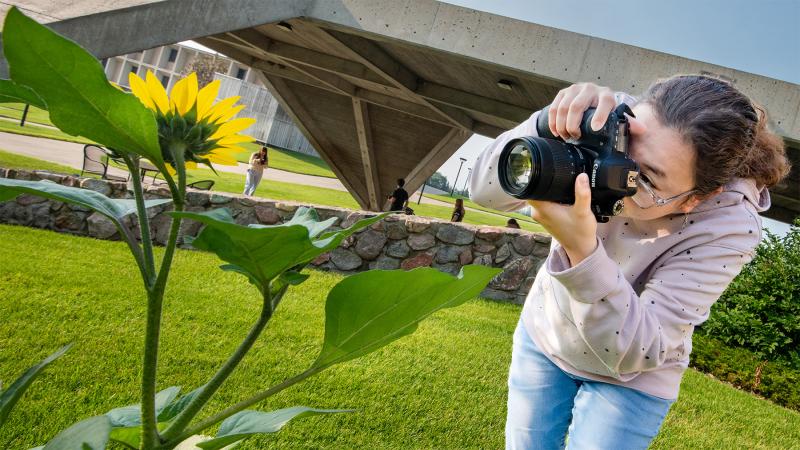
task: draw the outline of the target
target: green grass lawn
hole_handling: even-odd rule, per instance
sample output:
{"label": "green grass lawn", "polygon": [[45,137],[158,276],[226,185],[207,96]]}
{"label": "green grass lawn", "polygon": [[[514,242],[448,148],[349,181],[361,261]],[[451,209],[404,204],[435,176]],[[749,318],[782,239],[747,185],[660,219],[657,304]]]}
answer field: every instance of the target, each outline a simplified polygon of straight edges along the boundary
{"label": "green grass lawn", "polygon": [[[278,200],[288,200],[319,205],[342,207],[352,209],[359,209],[359,205],[348,192],[331,189],[274,181],[264,180],[257,189],[255,195],[259,197]],[[209,179],[215,180],[213,191],[241,194],[244,184],[244,175],[219,171],[217,175],[208,169],[201,168],[188,171],[188,182]],[[56,172],[73,174],[81,172],[73,168],[0,150],[0,167],[17,168],[32,170],[50,170]],[[424,204],[419,205],[413,204],[412,207],[417,215],[449,220],[452,212],[449,207]],[[477,225],[492,225],[501,226],[505,225],[505,220],[501,217],[471,211],[464,221]],[[536,223],[522,223],[522,228],[531,231],[545,231]]]}
{"label": "green grass lawn", "polygon": [[468,197],[457,196],[451,197],[446,195],[432,194],[422,194],[426,197],[454,204],[456,198],[462,198],[464,201],[464,206],[470,208],[501,215],[510,218],[515,218],[519,221],[523,221],[535,224],[536,223],[531,217],[515,212],[506,212],[494,210],[480,205],[471,201]]}
{"label": "green grass lawn", "polygon": [[[26,119],[26,123],[35,123],[53,126],[49,118],[49,114],[48,111],[37,108],[38,107],[30,106]],[[25,105],[21,103],[4,103],[0,105],[0,116],[16,119],[21,119]]]}
{"label": "green grass lawn", "polygon": [[[39,445],[73,422],[138,400],[139,375],[144,321],[144,293],[133,262],[124,244],[0,224],[3,257],[0,263],[0,378],[7,382],[62,345],[73,342],[74,347],[35,381],[0,432],[0,448],[28,448]],[[248,440],[240,449],[334,448],[361,449],[441,448],[445,449],[502,448],[507,376],[513,332],[521,307],[476,299],[460,307],[437,313],[421,325],[416,333],[366,357],[336,366],[258,405],[258,409],[269,410],[295,405],[357,409],[354,413],[297,419],[276,435]],[[220,261],[211,254],[178,250],[165,304],[159,388],[180,384],[187,391],[203,383],[234,348],[256,318],[260,303],[255,290],[243,277],[217,269]],[[682,391],[653,447],[659,449],[712,449],[725,448],[778,449],[795,448],[800,440],[800,415],[740,391],[691,370],[684,379]],[[315,359],[322,341],[325,295],[343,276],[312,270],[310,281],[290,291],[259,342],[204,412],[211,413],[304,370]]]}
{"label": "green grass lawn", "polygon": [[86,138],[72,136],[62,132],[60,130],[37,125],[30,123],[26,123],[25,127],[21,127],[18,122],[13,122],[5,120],[0,120],[0,132],[5,132],[30,136],[47,138],[70,142],[83,143],[81,144],[94,143]]}

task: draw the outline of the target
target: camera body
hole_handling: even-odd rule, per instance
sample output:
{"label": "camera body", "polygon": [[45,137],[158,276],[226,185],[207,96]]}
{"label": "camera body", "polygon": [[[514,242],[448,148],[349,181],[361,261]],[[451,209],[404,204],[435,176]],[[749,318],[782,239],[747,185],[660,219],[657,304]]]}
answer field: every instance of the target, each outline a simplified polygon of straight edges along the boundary
{"label": "camera body", "polygon": [[585,112],[580,127],[582,136],[575,142],[566,142],[551,133],[548,124],[548,107],[542,110],[536,124],[539,137],[522,137],[511,140],[504,147],[499,158],[498,173],[501,186],[506,193],[520,199],[542,200],[568,204],[574,204],[574,183],[580,173],[588,173],[592,193],[591,210],[599,222],[607,222],[610,216],[618,215],[623,209],[623,197],[636,194],[639,165],[628,156],[629,138],[629,122],[625,114],[634,115],[626,104],[620,104],[610,115],[602,129],[596,131],[592,130],[590,124],[596,108],[590,108]]}

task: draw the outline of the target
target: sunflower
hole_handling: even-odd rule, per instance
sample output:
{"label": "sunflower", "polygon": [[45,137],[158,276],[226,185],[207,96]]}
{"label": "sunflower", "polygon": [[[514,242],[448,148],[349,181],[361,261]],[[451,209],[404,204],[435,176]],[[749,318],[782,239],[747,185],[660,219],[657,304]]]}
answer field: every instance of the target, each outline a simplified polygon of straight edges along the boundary
{"label": "sunflower", "polygon": [[183,160],[188,168],[195,168],[198,162],[205,164],[213,169],[212,163],[227,165],[237,165],[236,155],[244,150],[239,144],[255,141],[252,137],[238,134],[256,122],[253,118],[233,118],[245,105],[235,105],[240,96],[230,97],[214,103],[220,87],[220,81],[216,80],[198,90],[197,76],[193,72],[175,84],[169,97],[164,88],[153,73],[148,71],[144,80],[133,73],[129,73],[129,83],[133,94],[148,108],[154,112],[158,124],[159,142],[165,160],[176,168],[178,156],[173,152],[183,149]]}

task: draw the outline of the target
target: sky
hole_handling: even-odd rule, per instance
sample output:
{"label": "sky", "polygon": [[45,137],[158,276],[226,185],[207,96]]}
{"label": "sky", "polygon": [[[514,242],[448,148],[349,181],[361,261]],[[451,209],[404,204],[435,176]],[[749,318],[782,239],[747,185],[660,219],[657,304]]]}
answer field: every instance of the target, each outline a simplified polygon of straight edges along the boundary
{"label": "sky", "polygon": [[[800,0],[541,0],[445,0],[449,3],[518,19],[719,65],[800,84]],[[452,182],[456,176],[461,158],[466,158],[457,186],[462,187],[466,174],[479,154],[492,140],[475,134],[439,169]],[[787,225],[765,219],[765,225],[772,231],[781,235],[788,231]]]}

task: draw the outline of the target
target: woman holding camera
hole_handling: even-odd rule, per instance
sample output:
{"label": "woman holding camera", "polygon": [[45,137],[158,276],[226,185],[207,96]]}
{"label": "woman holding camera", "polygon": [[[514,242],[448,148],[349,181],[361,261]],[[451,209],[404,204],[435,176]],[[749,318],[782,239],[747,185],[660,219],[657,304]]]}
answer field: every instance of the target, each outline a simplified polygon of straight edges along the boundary
{"label": "woman holding camera", "polygon": [[[575,201],[572,205],[530,200],[534,218],[554,236],[551,250],[528,295],[514,338],[509,383],[506,447],[511,449],[548,448],[647,448],[659,429],[672,403],[676,401],[682,376],[688,366],[693,328],[706,320],[713,304],[751,257],[762,235],[759,214],[771,205],[767,188],[777,184],[789,171],[782,140],[767,129],[765,112],[727,82],[704,76],[677,76],[654,83],[639,100],[586,82],[561,90],[549,107],[548,128],[562,140],[579,138],[581,121],[587,108],[597,107],[591,127],[599,130],[616,104],[624,102],[634,108],[630,123],[630,157],[640,165],[637,194],[624,199],[624,211],[599,225],[590,209],[591,193],[587,174],[580,174],[574,183]],[[500,151],[513,137],[536,136],[537,112],[517,127],[499,136],[478,158],[470,191],[474,202],[500,210],[517,210],[527,203],[503,192],[498,181],[497,166]]]}

